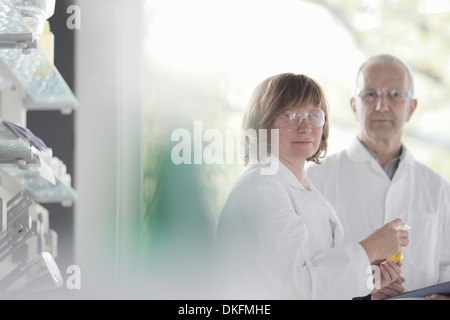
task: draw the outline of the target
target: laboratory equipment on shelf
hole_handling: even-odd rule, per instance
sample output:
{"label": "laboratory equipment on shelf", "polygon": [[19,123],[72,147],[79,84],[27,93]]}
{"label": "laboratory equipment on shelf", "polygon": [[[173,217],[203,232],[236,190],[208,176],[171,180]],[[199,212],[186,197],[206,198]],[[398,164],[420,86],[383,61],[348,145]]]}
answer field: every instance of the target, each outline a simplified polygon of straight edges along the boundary
{"label": "laboratory equipment on shelf", "polygon": [[55,0],[11,0],[20,14],[30,29],[33,33],[33,37],[36,41],[39,39],[43,32],[46,20],[51,17],[54,13],[55,7]]}
{"label": "laboratory equipment on shelf", "polygon": [[3,295],[5,297],[17,295],[18,292],[22,293],[34,293],[61,287],[63,283],[63,278],[51,254],[47,252],[43,252],[31,260],[25,260],[0,281],[0,296]]}
{"label": "laboratory equipment on shelf", "polygon": [[0,281],[0,297],[7,297],[15,294],[34,293],[41,291],[60,287],[63,282],[62,277],[54,258],[57,254],[56,249],[56,245],[57,239],[54,231],[49,228],[48,217],[46,211],[30,210],[30,207],[35,204],[30,198],[23,193],[19,192],[7,202],[7,213],[8,221],[5,235],[0,240],[0,264],[1,268]]}

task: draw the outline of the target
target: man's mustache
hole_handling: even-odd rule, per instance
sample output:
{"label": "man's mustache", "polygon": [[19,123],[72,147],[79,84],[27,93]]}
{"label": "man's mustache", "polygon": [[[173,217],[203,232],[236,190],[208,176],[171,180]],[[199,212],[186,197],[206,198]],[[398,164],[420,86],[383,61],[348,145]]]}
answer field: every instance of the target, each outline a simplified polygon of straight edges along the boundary
{"label": "man's mustache", "polygon": [[390,113],[375,113],[371,115],[370,118],[371,121],[378,121],[382,120],[386,121],[393,121],[395,120],[394,116]]}

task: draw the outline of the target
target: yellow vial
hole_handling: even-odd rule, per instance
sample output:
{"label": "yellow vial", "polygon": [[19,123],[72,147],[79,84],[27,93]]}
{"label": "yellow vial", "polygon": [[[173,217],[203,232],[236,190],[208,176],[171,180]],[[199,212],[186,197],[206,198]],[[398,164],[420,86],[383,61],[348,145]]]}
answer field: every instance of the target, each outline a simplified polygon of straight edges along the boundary
{"label": "yellow vial", "polygon": [[[403,258],[403,253],[402,251],[388,258],[389,259],[395,262],[401,261]],[[399,226],[395,229],[398,230],[409,230],[411,229],[410,226],[406,225],[402,226]],[[403,246],[400,247],[403,248]]]}
{"label": "yellow vial", "polygon": [[388,258],[389,259],[395,262],[401,261],[403,258],[403,252],[400,252]]}

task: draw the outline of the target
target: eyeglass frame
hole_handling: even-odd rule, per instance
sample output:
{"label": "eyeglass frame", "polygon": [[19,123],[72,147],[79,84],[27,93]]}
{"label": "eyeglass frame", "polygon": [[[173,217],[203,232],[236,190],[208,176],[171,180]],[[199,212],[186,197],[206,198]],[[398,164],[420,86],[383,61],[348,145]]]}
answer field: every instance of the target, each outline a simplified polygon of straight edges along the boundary
{"label": "eyeglass frame", "polygon": [[[299,117],[299,118],[297,126],[293,127],[284,127],[282,128],[291,129],[298,128],[301,124],[302,120],[305,119],[306,121],[307,126],[312,129],[313,128],[319,128],[324,126],[327,120],[327,117],[322,109],[318,108],[315,108],[311,110],[311,111],[300,114],[296,112],[288,113],[286,112],[281,115],[280,115],[275,119],[285,120],[289,120],[291,119],[282,118],[288,114],[291,115],[295,115],[295,117]],[[318,126],[312,126],[309,124],[307,116],[310,115],[312,110],[316,110],[320,111],[322,121],[321,122],[322,124]]]}
{"label": "eyeglass frame", "polygon": [[[382,92],[386,93],[386,97],[391,101],[397,103],[412,99],[412,90],[410,89],[406,90],[403,97],[399,100],[395,100],[395,99],[392,94],[393,91],[396,90],[402,94],[403,90],[396,88],[384,88],[378,89],[380,88],[372,89],[366,89],[356,88],[355,91],[355,97],[359,97],[362,100],[366,102],[373,103],[377,103],[379,100]],[[376,100],[370,101],[370,98],[363,97],[363,93],[369,91],[376,92],[377,95],[375,99]],[[388,94],[386,91],[388,90],[392,91]]]}

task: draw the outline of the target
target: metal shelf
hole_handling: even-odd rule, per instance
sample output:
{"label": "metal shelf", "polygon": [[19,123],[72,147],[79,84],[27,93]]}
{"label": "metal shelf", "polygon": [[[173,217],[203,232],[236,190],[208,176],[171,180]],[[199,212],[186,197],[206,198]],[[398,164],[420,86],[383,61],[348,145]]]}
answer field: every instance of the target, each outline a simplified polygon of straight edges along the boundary
{"label": "metal shelf", "polygon": [[0,49],[0,74],[4,76],[16,86],[22,88],[26,94],[24,98],[24,107],[28,110],[60,110],[65,113],[71,113],[77,106],[77,100],[72,92],[54,65],[48,59],[45,53],[38,44],[37,49],[31,49],[25,54],[21,49]]}
{"label": "metal shelf", "polygon": [[39,203],[60,203],[65,206],[71,206],[76,199],[77,195],[76,191],[70,186],[63,182],[62,179],[55,174],[55,184],[53,184],[41,176],[41,167],[39,162],[34,164],[30,164],[27,169],[20,169],[16,164],[0,164],[0,170],[13,179],[23,187],[23,191],[33,200]]}
{"label": "metal shelf", "polygon": [[10,0],[0,0],[0,48],[36,48],[36,42],[33,38],[32,32],[30,30],[20,14]]}

